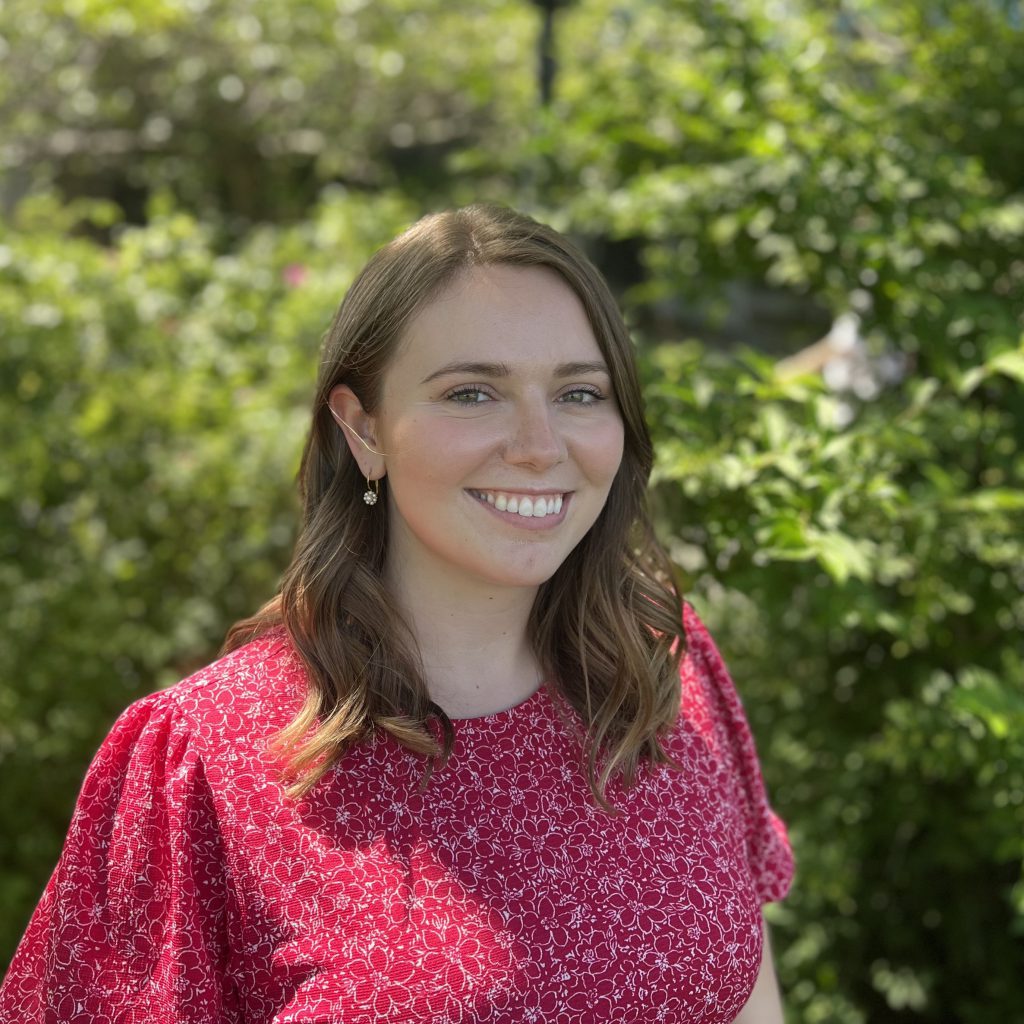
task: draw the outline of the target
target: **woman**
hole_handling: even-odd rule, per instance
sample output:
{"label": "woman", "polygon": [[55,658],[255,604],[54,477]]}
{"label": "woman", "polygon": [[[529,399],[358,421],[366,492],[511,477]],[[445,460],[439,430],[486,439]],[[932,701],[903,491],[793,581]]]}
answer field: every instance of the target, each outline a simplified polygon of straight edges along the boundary
{"label": "woman", "polygon": [[727,671],[700,620],[676,592],[643,508],[652,457],[629,337],[598,272],[557,233],[511,211],[477,206],[427,217],[376,255],[349,290],[326,337],[310,433],[300,471],[304,526],[279,596],[228,633],[224,657],[186,681],[135,703],[118,721],[87,775],[64,852],[12,965],[0,998],[1,1021],[566,1021],[782,1022],[761,905],[785,895],[793,868],[784,829],[767,803],[749,731]]}

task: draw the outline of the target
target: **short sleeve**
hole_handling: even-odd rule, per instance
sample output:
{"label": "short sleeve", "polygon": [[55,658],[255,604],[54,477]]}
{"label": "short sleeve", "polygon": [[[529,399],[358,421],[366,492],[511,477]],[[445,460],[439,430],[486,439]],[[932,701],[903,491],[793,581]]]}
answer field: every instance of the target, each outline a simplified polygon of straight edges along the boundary
{"label": "short sleeve", "polygon": [[707,724],[717,739],[716,745],[732,779],[743,822],[746,850],[750,871],[762,903],[781,900],[791,887],[794,871],[794,863],[786,826],[770,806],[754,741],[739,695],[714,641],[692,606],[684,602],[684,624],[688,649],[682,665],[684,703],[693,699],[692,688],[699,689],[699,705],[708,709],[711,721]]}
{"label": "short sleeve", "polygon": [[0,992],[0,1024],[66,1024],[72,1022],[150,1024],[204,1024],[237,1020],[223,975],[228,888],[213,802],[189,729],[166,690],[135,703],[123,713],[97,753],[86,776],[59,861],[18,948]]}

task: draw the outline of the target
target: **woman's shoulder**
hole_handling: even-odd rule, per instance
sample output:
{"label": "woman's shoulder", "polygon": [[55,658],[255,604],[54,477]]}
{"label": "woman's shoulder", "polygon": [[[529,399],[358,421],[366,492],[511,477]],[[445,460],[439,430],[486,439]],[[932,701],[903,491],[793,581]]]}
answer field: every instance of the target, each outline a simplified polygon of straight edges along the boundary
{"label": "woman's shoulder", "polygon": [[700,733],[711,748],[719,748],[723,743],[735,749],[735,753],[745,762],[750,763],[755,757],[748,724],[740,695],[714,638],[692,604],[684,600],[683,613],[686,648],[680,662],[680,722]]}
{"label": "woman's shoulder", "polygon": [[732,679],[713,636],[693,605],[683,600],[683,623],[686,646],[681,662],[681,672],[685,692],[688,685],[701,684],[722,696],[738,699]]}
{"label": "woman's shoulder", "polygon": [[254,742],[268,738],[287,724],[298,710],[305,692],[306,673],[286,631],[280,628],[267,632],[218,658],[176,683],[136,700],[121,716],[121,720],[172,719],[180,731],[186,731],[197,740],[213,742],[220,746],[233,742]]}
{"label": "woman's shoulder", "polygon": [[682,601],[683,613],[683,628],[686,640],[687,654],[704,656],[711,650],[716,650],[714,642],[708,629],[692,603],[685,599]]}

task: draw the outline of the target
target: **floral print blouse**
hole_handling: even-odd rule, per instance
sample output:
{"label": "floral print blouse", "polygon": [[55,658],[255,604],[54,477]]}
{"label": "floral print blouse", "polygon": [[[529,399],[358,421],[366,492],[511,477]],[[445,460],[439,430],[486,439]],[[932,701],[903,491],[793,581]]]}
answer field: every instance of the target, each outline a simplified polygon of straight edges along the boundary
{"label": "floral print blouse", "polygon": [[469,1022],[676,1022],[722,1024],[733,1021],[753,988],[762,954],[761,905],[785,896],[794,870],[785,828],[768,804],[753,742],[738,696],[713,641],[691,606],[686,605],[680,717],[665,742],[681,768],[646,771],[630,791],[613,782],[607,794],[620,813],[612,817],[594,803],[584,776],[579,724],[555,688],[544,686],[518,706],[482,718],[455,720],[455,754],[421,792],[422,759],[382,733],[349,751],[304,800],[288,801],[264,745],[296,713],[306,677],[283,629],[268,633],[183,681],[130,705],[102,745],[85,779],[63,852],[0,990],[0,1023],[162,1024]]}

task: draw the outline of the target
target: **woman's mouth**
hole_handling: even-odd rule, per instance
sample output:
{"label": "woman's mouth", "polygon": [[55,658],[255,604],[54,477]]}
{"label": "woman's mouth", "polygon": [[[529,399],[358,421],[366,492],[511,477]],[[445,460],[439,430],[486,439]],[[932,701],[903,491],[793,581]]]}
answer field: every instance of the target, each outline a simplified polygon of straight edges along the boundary
{"label": "woman's mouth", "polygon": [[505,491],[468,489],[468,493],[482,503],[487,505],[504,519],[517,525],[530,526],[553,525],[564,518],[564,512],[572,492],[552,492],[545,494],[527,494]]}

